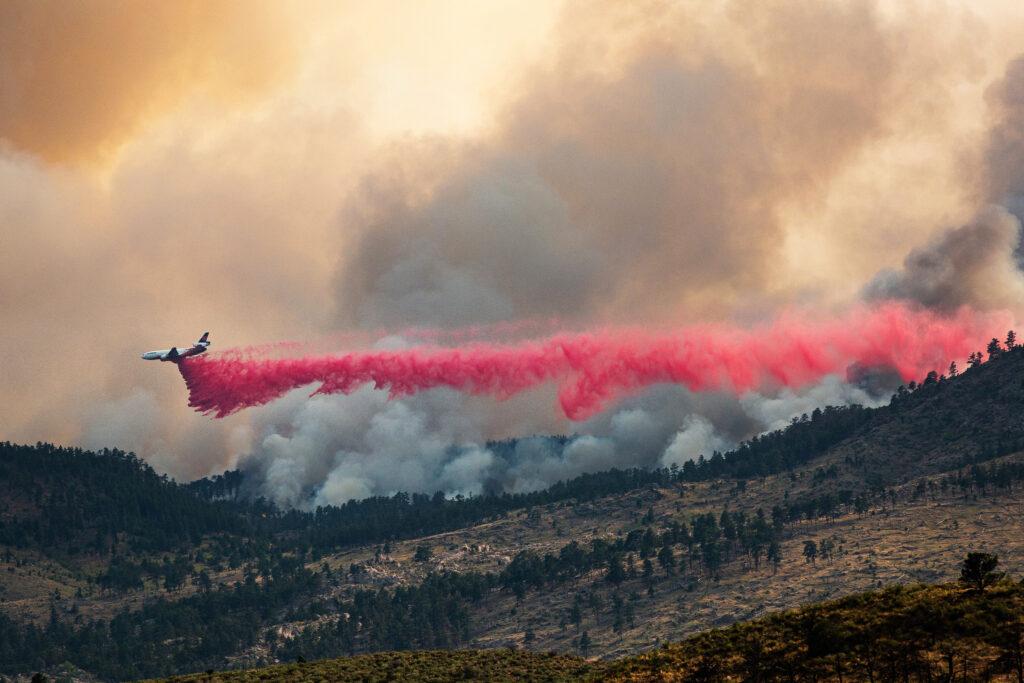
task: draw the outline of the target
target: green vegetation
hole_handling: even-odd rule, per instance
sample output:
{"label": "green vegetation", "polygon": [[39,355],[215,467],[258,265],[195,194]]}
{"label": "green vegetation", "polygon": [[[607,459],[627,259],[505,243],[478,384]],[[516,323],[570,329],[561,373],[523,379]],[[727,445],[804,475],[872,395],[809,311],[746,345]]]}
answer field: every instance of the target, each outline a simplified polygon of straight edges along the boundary
{"label": "green vegetation", "polygon": [[50,668],[67,660],[106,680],[121,680],[160,675],[196,668],[222,667],[227,663],[224,656],[254,644],[271,615],[278,615],[292,605],[306,605],[297,609],[293,616],[302,617],[317,613],[312,597],[323,576],[305,569],[301,558],[280,558],[261,573],[249,572],[242,582],[193,595],[173,602],[162,599],[153,600],[137,611],[124,610],[112,619],[83,621],[79,614],[70,619],[60,618],[55,606],[46,625],[22,624],[0,613],[0,672],[12,673]]}
{"label": "green vegetation", "polygon": [[518,509],[570,499],[585,501],[670,481],[668,471],[618,470],[583,475],[541,492],[448,498],[439,492],[433,495],[398,493],[390,497],[375,497],[310,511],[281,511],[262,500],[239,500],[240,474],[233,472],[183,486],[159,474],[133,454],[107,449],[96,452],[41,443],[31,446],[0,442],[0,544],[17,548],[34,548],[57,556],[86,554],[115,555],[124,550],[139,552],[166,551],[199,543],[205,537],[217,535],[217,552],[226,560],[252,558],[261,546],[273,544],[282,549],[326,551],[350,545],[422,536],[462,527]]}
{"label": "green vegetation", "polygon": [[662,649],[617,661],[601,674],[601,678],[640,681],[724,680],[971,681],[992,680],[995,675],[1018,681],[1024,680],[1024,587],[1017,583],[999,582],[980,592],[959,584],[897,586],[710,631]]}
{"label": "green vegetation", "polygon": [[998,557],[987,553],[973,552],[968,554],[962,565],[960,579],[961,584],[971,588],[977,592],[982,592],[1004,578],[1004,574],[995,570],[998,565]]}
{"label": "green vegetation", "polygon": [[[586,501],[656,485],[726,478],[745,479],[788,471],[831,450],[848,451],[845,467],[858,475],[846,489],[838,487],[815,503],[817,510],[796,512],[796,516],[824,514],[835,505],[851,504],[858,493],[878,489],[893,482],[896,468],[918,463],[918,475],[933,458],[939,471],[983,461],[1024,448],[1024,385],[1017,379],[1024,371],[1024,347],[1016,346],[949,378],[933,374],[898,390],[890,406],[870,410],[857,406],[822,408],[795,420],[788,428],[755,437],[730,453],[702,456],[680,469],[620,470],[586,474],[533,493],[447,498],[439,492],[433,495],[400,493],[320,508],[314,512],[280,511],[261,500],[244,500],[245,477],[236,471],[183,486],[160,476],[133,455],[114,450],[92,452],[40,444],[29,447],[0,442],[0,545],[40,549],[52,554],[118,554],[122,543],[135,552],[166,551],[197,544],[203,538],[218,536],[214,561],[241,562],[267,545],[322,554],[345,546],[419,537],[456,529],[520,509],[565,501]],[[516,440],[488,444],[496,454],[513,452]],[[841,473],[833,467],[815,474],[831,486]],[[548,437],[547,444],[556,450],[568,444],[568,437]],[[136,583],[128,570],[127,585]]]}
{"label": "green vegetation", "polygon": [[184,488],[159,475],[134,455],[115,450],[93,452],[44,444],[25,446],[2,442],[0,449],[0,544],[20,548],[31,547],[67,554],[116,552],[118,543],[127,538],[138,552],[168,550],[184,544],[196,544],[204,535],[216,532],[247,534],[252,531],[235,508],[225,503],[198,500]]}
{"label": "green vegetation", "polygon": [[[511,594],[520,603],[529,592],[541,596],[573,586],[574,603],[563,603],[556,618],[576,627],[572,648],[582,655],[605,648],[601,619],[619,635],[638,622],[639,593],[660,594],[662,585],[691,586],[717,581],[730,561],[747,571],[778,570],[783,561],[814,567],[834,559],[833,540],[819,537],[781,555],[791,523],[892,509],[898,500],[959,494],[971,501],[1008,490],[1024,478],[1024,462],[982,462],[1022,446],[1024,349],[1014,346],[947,378],[934,375],[897,392],[891,406],[879,409],[829,408],[798,419],[789,427],[680,469],[616,470],[579,477],[537,493],[456,498],[400,493],[307,512],[283,511],[244,495],[244,476],[234,473],[183,486],[158,475],[131,454],[0,443],[0,546],[11,574],[34,552],[76,569],[77,596],[55,591],[48,621],[38,606],[34,625],[21,614],[0,613],[0,673],[51,668],[67,660],[107,680],[227,667],[242,653],[253,661],[310,659],[348,654],[465,646],[492,616],[480,608]],[[531,525],[557,506],[658,486],[714,491],[721,486],[680,486],[680,482],[784,472],[826,454],[823,465],[775,479],[793,490],[777,490],[770,512],[746,501],[745,509],[671,513],[643,510],[639,497],[621,536],[569,542],[546,552],[521,551],[494,573],[431,573],[433,545],[419,545],[413,555],[416,579],[408,584],[361,586],[376,567],[353,562],[347,575],[320,562],[325,554],[354,543],[383,543],[457,528],[529,507]],[[989,556],[977,553],[964,567],[964,600],[988,600],[1006,589]],[[136,604],[117,613],[78,610],[82,595],[113,601],[130,597]],[[289,637],[277,637],[272,628],[288,622]],[[531,623],[523,624],[523,639],[536,642]],[[894,486],[916,476],[917,488]],[[742,494],[746,479],[727,485]]]}
{"label": "green vegetation", "polygon": [[[793,511],[776,507],[770,517],[759,510],[754,516],[743,512],[700,513],[687,520],[673,520],[657,530],[648,525],[615,539],[596,539],[585,546],[573,540],[557,551],[542,555],[524,550],[497,574],[453,573],[431,574],[420,584],[394,589],[357,589],[348,600],[323,599],[321,589],[343,578],[326,567],[315,573],[306,568],[307,556],[272,554],[247,571],[244,582],[203,591],[175,602],[155,601],[136,612],[125,612],[108,622],[69,623],[54,613],[48,626],[20,628],[9,619],[0,620],[0,639],[9,645],[0,649],[0,671],[24,670],[26,663],[39,669],[69,660],[107,679],[162,675],[189,668],[222,668],[230,655],[255,645],[272,623],[311,620],[315,622],[280,642],[269,638],[269,654],[286,662],[376,651],[460,647],[470,640],[472,607],[494,591],[514,594],[520,601],[528,591],[548,592],[598,570],[611,589],[610,600],[602,604],[594,592],[580,593],[565,619],[580,631],[584,606],[596,613],[607,605],[613,614],[616,633],[635,620],[634,602],[623,598],[632,588],[653,587],[656,580],[682,574],[684,580],[714,579],[725,563],[742,560],[756,570],[764,558],[776,569],[781,561],[778,542]],[[964,587],[981,594],[1001,580],[992,556],[973,552],[963,564]],[[808,540],[803,553],[805,561],[831,560],[832,543],[827,538],[816,544]],[[1001,466],[971,468],[975,475],[963,481],[989,481],[984,472]],[[589,639],[584,631],[576,646],[579,654],[587,654]],[[349,572],[358,575],[363,569],[353,564]]]}
{"label": "green vegetation", "polygon": [[[635,560],[657,557],[666,574],[715,577],[726,562],[746,557],[756,567],[776,543],[785,526],[780,510],[770,519],[759,509],[755,515],[724,510],[719,514],[706,513],[669,523],[660,530],[642,527],[614,540],[594,539],[588,546],[572,541],[554,553],[521,552],[498,573],[431,573],[420,584],[392,589],[357,589],[348,600],[320,598],[320,590],[340,580],[327,566],[315,572],[307,568],[309,555],[271,550],[246,569],[244,579],[231,586],[207,587],[178,601],[154,600],[135,612],[125,611],[110,620],[84,620],[73,614],[62,618],[55,606],[46,626],[22,625],[0,614],[0,672],[12,672],[70,661],[104,678],[119,679],[169,674],[191,668],[222,668],[232,654],[254,646],[274,623],[324,618],[280,643],[268,638],[272,655],[288,661],[376,651],[458,647],[470,639],[471,608],[491,592],[502,591],[521,597],[528,591],[550,590],[598,570],[613,587],[641,577]],[[633,601],[627,603],[616,591],[611,602],[618,630],[635,619]],[[425,546],[419,546],[420,561],[427,561]],[[655,570],[643,576],[650,588]],[[349,573],[358,574],[362,569],[354,564]]]}
{"label": "green vegetation", "polygon": [[[690,521],[674,521],[658,532],[649,527],[634,530],[615,540],[594,539],[588,546],[572,541],[553,553],[520,552],[497,574],[459,573],[430,574],[421,585],[390,591],[359,591],[351,601],[337,605],[336,611],[350,615],[346,618],[307,628],[279,646],[275,654],[284,659],[329,657],[337,654],[419,647],[456,647],[468,640],[470,628],[469,608],[493,591],[506,591],[521,600],[528,591],[556,590],[557,586],[574,582],[590,572],[599,571],[615,590],[625,582],[642,578],[635,559],[647,560],[651,571],[642,577],[649,588],[653,586],[653,567],[648,560],[657,556],[666,576],[677,574],[676,552],[684,549],[688,575],[715,577],[726,562],[746,558],[756,568],[781,535],[785,524],[778,515],[773,522],[760,509],[753,515],[725,510],[719,515],[708,513],[694,516]],[[619,631],[635,619],[633,604],[614,591],[611,610]],[[585,655],[586,647],[580,644],[579,651]]]}
{"label": "green vegetation", "polygon": [[[508,650],[384,653],[251,670],[178,677],[171,681],[393,681],[502,680],[757,681],[783,680],[812,681],[951,681],[1024,680],[1024,584],[1002,579],[979,591],[966,583],[898,586],[785,612],[707,632],[650,652],[606,663],[590,662],[575,658]],[[969,574],[976,561],[969,557],[963,566]]]}
{"label": "green vegetation", "polygon": [[423,683],[455,681],[559,681],[572,680],[599,670],[600,666],[575,657],[510,650],[485,650],[481,651],[428,651],[383,653],[309,663],[279,665],[261,669],[174,677],[166,680],[178,683],[244,683],[260,681],[360,681],[366,683],[401,681]]}

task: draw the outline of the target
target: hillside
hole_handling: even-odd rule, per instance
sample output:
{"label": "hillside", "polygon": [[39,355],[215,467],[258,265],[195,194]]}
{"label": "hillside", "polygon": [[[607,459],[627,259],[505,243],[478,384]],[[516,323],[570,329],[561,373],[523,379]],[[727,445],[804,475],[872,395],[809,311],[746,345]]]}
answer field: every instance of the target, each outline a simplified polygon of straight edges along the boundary
{"label": "hillside", "polygon": [[954,579],[956,556],[996,547],[1008,571],[1024,574],[1024,458],[1021,453],[1024,352],[1019,347],[952,378],[933,378],[881,409],[834,408],[817,411],[787,428],[676,471],[613,471],[581,477],[537,493],[458,499],[401,493],[310,513],[282,512],[241,495],[245,482],[236,474],[182,486],[158,476],[129,454],[6,445],[0,446],[0,490],[6,505],[0,513],[0,632],[8,646],[0,651],[0,673],[29,672],[68,661],[108,680],[401,649],[512,648],[580,655],[585,632],[588,655],[609,659],[641,652],[712,628],[883,585]]}
{"label": "hillside", "polygon": [[717,629],[635,656],[605,662],[510,650],[390,653],[276,666],[263,669],[177,677],[168,680],[177,683],[192,681],[244,682],[249,681],[441,681],[460,680],[589,681],[606,680],[635,681],[813,680],[817,681],[924,680],[982,681],[1019,680],[1024,676],[1024,585],[1007,579],[981,590],[962,583],[898,586],[813,605]]}
{"label": "hillside", "polygon": [[[754,437],[728,453],[698,454],[677,471],[657,470],[639,475],[632,487],[672,481],[697,482],[719,479],[751,479],[789,471],[828,455],[846,464],[853,475],[842,480],[854,486],[878,487],[929,471],[943,471],[966,461],[977,461],[1024,449],[1024,416],[1018,408],[1024,401],[1024,346],[1018,346],[952,376],[932,376],[899,388],[888,405],[876,408],[824,406],[794,420],[790,427]],[[615,493],[624,490],[599,473],[556,485],[547,490],[531,494],[483,496],[462,506],[469,511],[487,501],[486,512],[449,514],[464,525],[471,519],[480,520],[496,511]],[[246,488],[244,472],[236,471],[187,485],[207,499],[237,495]],[[488,444],[488,448],[500,457],[513,457],[516,439]],[[566,437],[545,437],[545,448],[557,452],[571,442]],[[350,514],[359,504],[338,507],[338,515]],[[422,513],[401,521],[416,524]],[[361,505],[380,505],[380,499],[371,499]]]}
{"label": "hillside", "polygon": [[70,555],[92,552],[106,552],[118,543],[126,541],[140,551],[171,550],[183,544],[198,543],[205,535],[218,532],[244,533],[248,531],[237,509],[225,503],[199,500],[186,489],[158,475],[147,465],[133,455],[114,450],[95,452],[46,445],[23,446],[0,442],[0,544],[17,548],[45,548],[52,552]]}
{"label": "hillside", "polygon": [[580,680],[599,670],[601,666],[577,657],[556,655],[552,653],[540,654],[511,650],[436,651],[389,652],[315,662],[280,665],[256,670],[179,676],[166,680],[178,683],[217,681],[242,683],[249,681],[359,681],[365,683],[383,683],[387,681],[404,681],[420,683],[444,683],[450,681],[559,681]]}
{"label": "hillside", "polygon": [[1020,680],[1024,673],[1024,587],[1018,582],[1006,582],[982,591],[959,584],[897,586],[873,593],[861,594],[703,633],[680,643],[616,662],[600,674],[606,680],[862,680],[940,680],[985,681],[996,678]]}

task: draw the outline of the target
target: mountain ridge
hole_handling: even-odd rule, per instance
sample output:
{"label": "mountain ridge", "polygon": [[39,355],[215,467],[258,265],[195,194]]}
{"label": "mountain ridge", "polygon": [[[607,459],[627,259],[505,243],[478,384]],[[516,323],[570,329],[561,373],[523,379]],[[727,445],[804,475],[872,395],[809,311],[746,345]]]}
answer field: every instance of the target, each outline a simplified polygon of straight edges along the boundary
{"label": "mountain ridge", "polygon": [[[635,653],[719,625],[888,582],[948,580],[940,558],[968,552],[978,540],[998,546],[1010,571],[1024,570],[1023,516],[1005,514],[1023,505],[1019,483],[1024,475],[1019,404],[1024,397],[1024,350],[1012,349],[954,378],[932,377],[883,408],[823,409],[740,448],[679,470],[615,471],[587,475],[536,494],[449,499],[419,494],[379,498],[315,512],[284,511],[234,495],[228,483],[206,500],[192,488],[161,478],[132,456],[114,451],[95,454],[0,444],[0,490],[12,491],[0,513],[0,539],[21,528],[21,544],[8,544],[0,557],[0,624],[19,647],[0,658],[0,671],[24,671],[60,656],[108,680],[252,664],[403,647],[513,647],[579,653],[582,628],[589,633],[591,653],[610,658]],[[60,481],[61,469],[46,466],[50,457],[88,464],[95,457],[118,460],[110,466],[128,478],[83,476],[66,501],[81,500],[91,481],[102,489],[82,509],[112,509],[69,526],[65,546],[44,547],[34,529],[58,530],[65,505],[40,505]],[[131,502],[155,485],[174,506],[135,539],[146,508]],[[193,502],[213,520],[206,529],[162,533]],[[4,476],[33,452],[40,460]],[[402,534],[402,524],[418,514],[418,525]],[[358,619],[349,633],[342,626],[347,619]],[[100,528],[108,542],[93,544]]]}

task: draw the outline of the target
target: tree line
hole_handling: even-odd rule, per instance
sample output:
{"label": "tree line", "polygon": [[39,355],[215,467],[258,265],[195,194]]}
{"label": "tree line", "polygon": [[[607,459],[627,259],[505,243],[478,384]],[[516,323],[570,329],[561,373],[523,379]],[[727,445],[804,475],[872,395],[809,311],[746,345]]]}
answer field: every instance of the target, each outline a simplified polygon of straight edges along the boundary
{"label": "tree line", "polygon": [[[859,406],[827,407],[797,418],[786,428],[753,437],[730,452],[702,455],[678,468],[618,469],[582,475],[533,493],[497,493],[450,498],[439,492],[432,495],[402,492],[306,511],[281,511],[264,500],[241,497],[245,476],[235,471],[182,486],[158,474],[133,454],[108,449],[94,452],[39,443],[32,447],[0,442],[0,480],[20,502],[0,503],[0,545],[56,549],[68,554],[91,553],[114,556],[122,552],[163,552],[198,543],[203,537],[218,536],[218,553],[237,566],[258,544],[275,543],[322,553],[349,545],[381,542],[443,532],[504,515],[518,509],[571,500],[585,501],[647,487],[725,478],[742,480],[788,471],[813,460],[838,443],[934,395],[980,366],[980,352],[965,373],[951,365],[949,376],[934,374],[897,391],[890,406],[872,409]],[[998,427],[987,425],[974,436],[979,451],[975,460],[991,458],[1024,447],[1024,429],[1014,423]],[[1006,346],[990,343],[988,367],[1001,365],[990,360],[1022,357],[1021,347],[1010,334]],[[977,389],[980,401],[1013,380],[1001,374]],[[515,439],[488,445],[495,449],[514,450]],[[569,437],[552,437],[552,447],[565,446]]]}

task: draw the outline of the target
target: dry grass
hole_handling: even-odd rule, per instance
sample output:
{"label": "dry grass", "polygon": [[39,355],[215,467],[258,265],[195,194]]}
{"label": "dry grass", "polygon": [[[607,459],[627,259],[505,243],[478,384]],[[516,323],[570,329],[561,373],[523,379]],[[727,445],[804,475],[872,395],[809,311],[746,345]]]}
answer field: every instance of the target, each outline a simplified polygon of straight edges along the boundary
{"label": "dry grass", "polygon": [[[958,560],[969,550],[993,549],[1011,574],[1024,575],[1024,493],[1016,492],[973,501],[951,496],[913,502],[903,494],[894,508],[842,516],[833,522],[803,522],[789,526],[783,549],[784,562],[776,576],[764,565],[756,571],[737,559],[726,564],[717,582],[693,573],[670,578],[656,571],[655,595],[649,598],[641,580],[628,581],[619,589],[624,598],[637,591],[635,625],[615,634],[609,612],[610,588],[599,572],[539,593],[531,591],[520,604],[510,595],[495,593],[474,609],[471,647],[524,647],[524,633],[531,629],[536,637],[530,650],[572,652],[576,629],[560,626],[577,591],[595,589],[605,597],[606,607],[597,617],[586,610],[583,626],[593,641],[592,652],[605,658],[638,652],[706,629],[891,583],[947,580],[954,577]],[[519,551],[554,552],[573,539],[585,544],[595,537],[613,537],[639,527],[642,515],[652,507],[656,526],[704,512],[719,512],[724,508],[752,511],[813,490],[812,471],[830,462],[828,456],[795,474],[750,481],[742,493],[723,483],[702,483],[636,491],[582,504],[554,504],[537,509],[532,519],[523,511],[456,531],[391,543],[391,553],[379,556],[377,544],[355,548],[322,559],[341,577],[336,585],[325,588],[324,596],[343,598],[362,588],[416,584],[431,570],[498,572]],[[68,568],[36,555],[22,553],[14,573],[0,563],[0,587],[4,609],[45,620],[54,590],[60,591],[65,609],[75,604],[83,618],[106,618],[125,607],[135,609],[152,596],[183,597],[195,591],[190,585],[169,596],[155,585],[124,595],[104,594],[87,584],[85,574],[100,572],[100,564]],[[801,552],[804,540],[835,539],[840,550],[833,562],[804,563]],[[434,557],[424,564],[411,560],[418,545],[430,546]],[[230,583],[242,579],[240,570],[213,573],[214,582]],[[347,574],[351,563],[363,564],[367,571],[356,581]],[[283,624],[282,638],[305,625]],[[917,483],[913,479],[902,486],[905,494]],[[86,597],[73,597],[80,586]],[[252,653],[239,653],[242,662]]]}
{"label": "dry grass", "polygon": [[167,679],[168,683],[245,683],[263,681],[299,682],[354,681],[373,683],[387,681],[418,683],[457,681],[563,681],[577,678],[585,673],[598,670],[581,659],[550,654],[535,654],[506,650],[484,651],[423,651],[364,655],[317,662],[280,665],[260,669],[180,676]]}

